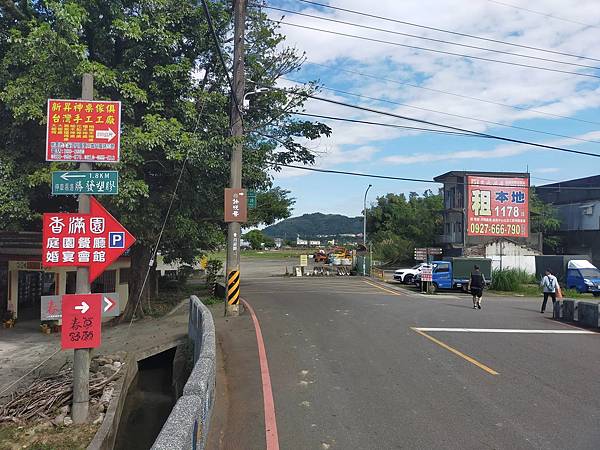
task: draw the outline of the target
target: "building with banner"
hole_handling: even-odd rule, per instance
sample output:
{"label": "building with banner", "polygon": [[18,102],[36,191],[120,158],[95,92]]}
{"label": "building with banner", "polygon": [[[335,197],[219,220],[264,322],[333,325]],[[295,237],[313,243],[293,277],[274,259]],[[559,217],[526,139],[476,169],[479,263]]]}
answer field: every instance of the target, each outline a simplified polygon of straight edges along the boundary
{"label": "building with banner", "polygon": [[[42,233],[32,232],[0,232],[0,318],[4,317],[7,311],[11,311],[20,321],[27,320],[40,320],[41,314],[41,297],[49,295],[75,294],[76,267],[56,267],[48,268],[42,266]],[[130,258],[123,255],[92,283],[91,288],[92,293],[117,293],[120,299],[121,310],[123,310],[128,299]]]}
{"label": "building with banner", "polygon": [[600,175],[549,184],[538,190],[538,195],[541,200],[554,206],[561,221],[560,229],[557,234],[561,239],[560,254],[587,254],[596,266],[600,266]]}
{"label": "building with banner", "polygon": [[438,182],[443,183],[444,209],[444,217],[443,234],[438,237],[438,244],[443,247],[445,256],[481,256],[490,257],[495,262],[494,267],[512,267],[523,268],[531,272],[535,266],[531,264],[536,254],[541,254],[542,246],[542,237],[540,233],[531,233],[529,217],[529,174],[514,172],[489,172],[451,171],[433,178]]}

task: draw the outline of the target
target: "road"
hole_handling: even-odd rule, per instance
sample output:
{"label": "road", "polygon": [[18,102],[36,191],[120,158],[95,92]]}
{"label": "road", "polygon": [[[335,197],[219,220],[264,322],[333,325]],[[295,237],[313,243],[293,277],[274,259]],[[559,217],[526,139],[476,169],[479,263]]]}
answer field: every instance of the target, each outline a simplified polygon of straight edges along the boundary
{"label": "road", "polygon": [[[582,330],[552,321],[549,314],[539,314],[539,301],[487,296],[481,310],[473,310],[470,298],[460,295],[424,296],[356,277],[312,278],[286,278],[264,277],[244,281],[243,296],[255,310],[261,327],[270,370],[280,449],[600,449],[600,384],[598,368],[600,349],[598,334],[571,334]],[[245,392],[241,396],[235,383],[229,383],[234,405],[243,403],[255,426],[243,428],[248,448],[264,448],[265,435],[258,363],[245,362]],[[230,354],[228,371],[235,372],[236,350],[230,346],[223,349]],[[464,329],[506,329],[503,333],[465,331]],[[414,328],[442,328],[446,331],[421,331]],[[513,330],[545,330],[537,334],[518,332]],[[246,357],[257,358],[245,348]],[[228,433],[235,434],[230,421]]]}

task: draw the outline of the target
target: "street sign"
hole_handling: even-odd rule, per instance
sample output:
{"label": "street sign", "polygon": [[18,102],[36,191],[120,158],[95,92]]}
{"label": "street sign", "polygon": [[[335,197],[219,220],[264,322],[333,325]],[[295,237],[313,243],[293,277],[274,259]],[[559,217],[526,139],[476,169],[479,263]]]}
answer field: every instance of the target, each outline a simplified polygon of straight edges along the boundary
{"label": "street sign", "polygon": [[428,260],[428,256],[441,255],[442,253],[442,248],[415,248],[414,251],[414,259],[418,261],[426,261]]}
{"label": "street sign", "polygon": [[121,103],[116,101],[67,100],[48,99],[47,113],[46,161],[101,162],[119,162]]}
{"label": "street sign", "polygon": [[[60,295],[41,296],[41,320],[58,320],[62,318],[62,296]],[[118,293],[101,293],[102,301],[102,318],[116,317],[120,315],[120,297]]]}
{"label": "street sign", "polygon": [[52,195],[77,195],[81,194],[100,195],[114,195],[118,194],[118,183],[119,177],[117,171],[96,170],[98,171],[62,171],[52,172]]}
{"label": "street sign", "polygon": [[308,265],[308,256],[306,255],[300,255],[300,266],[305,267]]}
{"label": "street sign", "polygon": [[68,213],[44,213],[43,218],[43,246],[42,263],[43,267],[66,266],[89,266],[89,279],[90,283],[94,280],[134,243],[135,239],[94,197],[90,197],[90,214]]}
{"label": "street sign", "polygon": [[256,191],[252,190],[248,190],[247,193],[247,203],[248,209],[251,209],[256,208],[257,204],[257,196]]}
{"label": "street sign", "polygon": [[61,331],[61,349],[92,348],[100,347],[101,342],[101,312],[102,296],[99,294],[80,294],[76,295],[66,295],[62,296],[62,313],[63,323]]}
{"label": "street sign", "polygon": [[425,282],[431,282],[432,280],[432,267],[430,266],[423,266],[421,269],[421,280]]}
{"label": "street sign", "polygon": [[247,212],[246,189],[239,189],[225,188],[224,219],[225,222],[237,222],[241,223],[247,221]]}

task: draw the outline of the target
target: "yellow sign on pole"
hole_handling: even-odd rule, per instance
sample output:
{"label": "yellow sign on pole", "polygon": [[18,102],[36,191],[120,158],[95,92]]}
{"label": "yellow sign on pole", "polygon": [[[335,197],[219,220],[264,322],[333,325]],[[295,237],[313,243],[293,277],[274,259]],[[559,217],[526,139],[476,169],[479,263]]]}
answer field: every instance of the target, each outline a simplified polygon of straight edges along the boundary
{"label": "yellow sign on pole", "polygon": [[300,255],[300,266],[305,267],[308,265],[308,255]]}

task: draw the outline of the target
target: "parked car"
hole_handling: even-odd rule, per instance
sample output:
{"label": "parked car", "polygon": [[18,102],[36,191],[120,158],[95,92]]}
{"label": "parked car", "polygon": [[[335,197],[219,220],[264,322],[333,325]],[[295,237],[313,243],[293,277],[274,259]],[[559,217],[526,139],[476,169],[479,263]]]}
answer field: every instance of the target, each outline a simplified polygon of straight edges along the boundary
{"label": "parked car", "polygon": [[409,284],[413,282],[416,275],[420,274],[422,267],[427,263],[419,263],[411,268],[399,269],[394,272],[394,280],[405,284]]}

